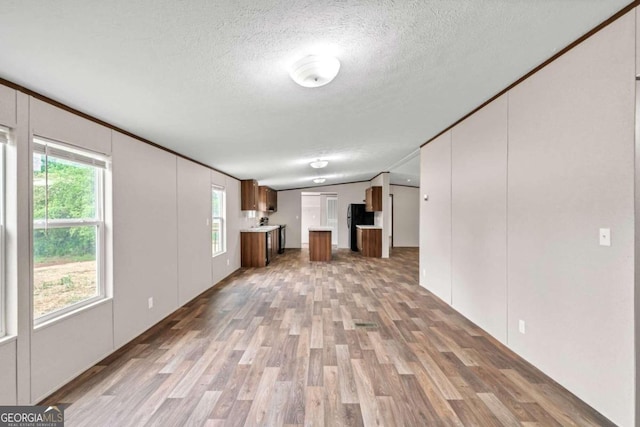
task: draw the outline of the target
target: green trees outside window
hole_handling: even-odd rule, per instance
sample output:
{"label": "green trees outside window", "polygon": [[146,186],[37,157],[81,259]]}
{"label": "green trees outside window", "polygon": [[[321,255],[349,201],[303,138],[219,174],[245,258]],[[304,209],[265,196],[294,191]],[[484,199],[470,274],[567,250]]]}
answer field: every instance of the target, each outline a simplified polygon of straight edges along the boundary
{"label": "green trees outside window", "polygon": [[[98,171],[93,167],[75,163],[38,154],[34,154],[33,193],[33,215],[34,221],[76,219],[85,219],[96,220],[96,175]],[[92,227],[75,227],[54,230],[47,229],[47,238],[34,238],[34,259],[39,263],[49,263],[56,259],[62,259],[80,261],[95,256],[95,233]]]}
{"label": "green trees outside window", "polygon": [[50,155],[48,145],[35,143],[33,158],[33,281],[34,320],[46,319],[81,303],[91,301],[103,295],[100,280],[100,256],[101,234],[103,230],[101,203],[103,168],[91,164],[90,158],[76,155],[74,151],[67,152],[58,147],[53,150],[56,155]]}

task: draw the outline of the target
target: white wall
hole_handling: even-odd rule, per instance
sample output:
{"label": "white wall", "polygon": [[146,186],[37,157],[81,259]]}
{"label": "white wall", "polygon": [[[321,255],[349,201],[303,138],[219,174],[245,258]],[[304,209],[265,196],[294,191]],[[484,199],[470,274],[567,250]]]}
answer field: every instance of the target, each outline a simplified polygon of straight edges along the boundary
{"label": "white wall", "polygon": [[420,168],[420,192],[421,196],[420,207],[420,285],[426,288],[447,303],[451,304],[451,132],[448,131],[432,141],[421,149]]}
{"label": "white wall", "polygon": [[0,344],[0,361],[2,368],[0,371],[0,404],[5,405],[15,405],[17,402],[17,391],[16,352],[16,339],[12,339]]}
{"label": "white wall", "polygon": [[31,402],[36,403],[43,399],[53,391],[65,384],[102,359],[113,351],[113,301],[109,299],[95,305],[88,309],[78,311],[60,320],[38,328],[33,332],[31,347]]}
{"label": "white wall", "polygon": [[112,151],[112,137],[110,129],[58,108],[30,96],[29,107],[29,115],[31,131],[33,135],[45,137],[58,141],[65,142],[92,151],[105,154],[110,155]]}
{"label": "white wall", "polygon": [[17,102],[16,98],[17,96],[17,92],[10,88],[0,85],[0,124],[7,127],[12,128],[16,126],[17,122]]}
{"label": "white wall", "polygon": [[[421,201],[421,269],[427,269],[427,277],[421,276],[421,283],[500,339],[505,339],[511,348],[618,425],[634,425],[634,226],[635,13],[631,13],[602,30],[457,126],[421,149],[421,193],[430,195],[429,202]],[[612,246],[605,247],[598,244],[598,229],[611,228]],[[526,334],[518,332],[518,320],[526,321]],[[507,268],[506,290],[504,286],[503,266]],[[452,200],[447,199],[452,186]]]}
{"label": "white wall", "polygon": [[[121,134],[114,133],[113,150],[114,252],[114,330],[116,347],[123,345],[156,323],[175,309],[178,305],[177,189],[176,156]],[[153,298],[153,308],[148,308],[148,298]]]}
{"label": "white wall", "polygon": [[503,343],[507,342],[507,285],[506,281],[507,263],[506,233],[507,227],[507,96],[502,96],[472,116],[466,119],[452,130],[452,171],[451,175],[452,195],[451,219],[452,306]]}
{"label": "white wall", "polygon": [[364,203],[365,193],[366,188],[370,186],[369,182],[364,182],[360,183],[355,183],[291,190],[278,191],[278,211],[270,215],[270,224],[287,224],[286,248],[301,248],[301,238],[300,234],[301,224],[301,196],[302,192],[320,192],[333,193],[337,194],[338,200],[338,248],[349,248],[349,231],[347,227],[347,208],[350,203]]}
{"label": "white wall", "polygon": [[177,249],[178,259],[178,304],[183,305],[210,287],[212,283],[211,254],[211,205],[211,171],[207,168],[190,161],[178,157],[177,162],[177,218],[178,224],[177,231],[178,245]]}
{"label": "white wall", "polygon": [[[613,421],[621,425],[632,425],[634,408],[634,342],[633,338],[634,254],[634,170],[635,26],[633,14],[628,14],[517,87],[509,93],[509,175],[508,179],[509,341],[511,347]],[[612,247],[598,246],[598,230],[603,227],[611,228]],[[525,336],[517,332],[517,319],[523,319],[529,327]]]}
{"label": "white wall", "polygon": [[390,192],[393,196],[393,243],[394,247],[419,247],[419,224],[420,192],[419,188],[402,186],[390,185]]}

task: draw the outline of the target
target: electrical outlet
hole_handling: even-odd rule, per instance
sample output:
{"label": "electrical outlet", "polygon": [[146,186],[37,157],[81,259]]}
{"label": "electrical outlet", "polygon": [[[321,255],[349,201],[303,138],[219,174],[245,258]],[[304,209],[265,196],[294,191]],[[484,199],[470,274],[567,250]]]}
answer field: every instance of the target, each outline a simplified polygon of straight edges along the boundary
{"label": "electrical outlet", "polygon": [[149,297],[148,300],[148,308],[151,309],[153,308],[153,303],[154,305],[153,298],[154,297]]}
{"label": "electrical outlet", "polygon": [[525,321],[523,320],[519,320],[519,331],[520,333],[525,334],[526,332],[525,325]]}
{"label": "electrical outlet", "polygon": [[600,228],[599,231],[599,244],[602,246],[611,246],[611,236],[610,229],[608,228]]}

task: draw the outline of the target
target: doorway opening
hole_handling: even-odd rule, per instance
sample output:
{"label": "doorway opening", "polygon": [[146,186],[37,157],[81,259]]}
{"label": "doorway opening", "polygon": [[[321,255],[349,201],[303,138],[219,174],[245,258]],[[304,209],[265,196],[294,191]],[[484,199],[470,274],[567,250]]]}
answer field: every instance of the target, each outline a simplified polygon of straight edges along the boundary
{"label": "doorway opening", "polygon": [[338,198],[337,193],[313,192],[301,192],[301,248],[308,248],[309,242],[309,227],[326,226],[331,228],[332,245],[335,249],[338,245]]}

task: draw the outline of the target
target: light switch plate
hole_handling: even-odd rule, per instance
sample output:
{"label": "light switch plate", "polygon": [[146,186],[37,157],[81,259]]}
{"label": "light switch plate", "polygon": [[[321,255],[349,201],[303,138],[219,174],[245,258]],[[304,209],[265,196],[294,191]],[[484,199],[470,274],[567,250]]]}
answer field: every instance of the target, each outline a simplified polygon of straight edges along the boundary
{"label": "light switch plate", "polygon": [[148,300],[148,308],[151,309],[153,308],[153,297],[149,297]]}
{"label": "light switch plate", "polygon": [[608,228],[600,228],[599,231],[599,242],[601,246],[611,246],[611,236],[610,229]]}
{"label": "light switch plate", "polygon": [[525,326],[525,321],[523,320],[519,320],[519,332],[523,334],[525,334],[526,331]]}

